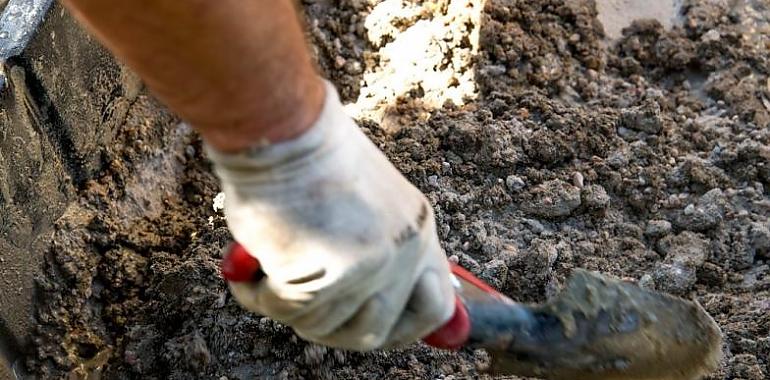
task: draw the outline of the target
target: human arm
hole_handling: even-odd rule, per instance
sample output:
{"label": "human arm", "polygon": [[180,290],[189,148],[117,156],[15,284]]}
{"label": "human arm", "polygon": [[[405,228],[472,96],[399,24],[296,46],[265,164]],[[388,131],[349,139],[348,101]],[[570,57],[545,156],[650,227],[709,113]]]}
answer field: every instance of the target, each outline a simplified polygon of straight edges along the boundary
{"label": "human arm", "polygon": [[324,97],[323,83],[316,73],[306,47],[301,28],[291,0],[183,0],[64,0],[65,4],[86,27],[94,34],[120,59],[138,73],[152,92],[184,120],[198,130],[210,145],[220,150],[234,152],[264,141],[280,141],[296,137],[310,127],[320,113]]}
{"label": "human arm", "polygon": [[310,61],[291,0],[134,0],[128,1],[70,0],[64,1],[103,42],[145,80],[150,90],[202,134],[226,195],[225,214],[234,238],[261,261],[269,280],[250,284],[230,284],[236,299],[248,309],[286,323],[305,338],[326,345],[357,350],[366,350],[412,342],[431,332],[451,316],[454,304],[447,261],[439,244],[432,209],[423,195],[408,182],[344,112],[334,89],[318,77]]}

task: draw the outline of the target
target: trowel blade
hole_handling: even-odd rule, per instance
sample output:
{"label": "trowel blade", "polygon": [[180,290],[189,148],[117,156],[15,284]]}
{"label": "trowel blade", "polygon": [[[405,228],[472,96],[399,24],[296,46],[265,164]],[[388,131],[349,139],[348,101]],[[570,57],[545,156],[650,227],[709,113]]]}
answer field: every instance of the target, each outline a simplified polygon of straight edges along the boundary
{"label": "trowel blade", "polygon": [[[488,348],[493,357],[493,372],[560,380],[695,380],[715,370],[721,358],[721,331],[715,322],[698,303],[642,289],[632,284],[610,279],[585,271],[577,271],[560,294],[545,304],[536,306],[509,305],[512,315],[521,314],[524,309],[535,322],[506,331],[497,331],[493,344],[479,344]],[[490,327],[474,326],[474,330]]]}
{"label": "trowel blade", "polygon": [[28,44],[37,28],[45,16],[53,1],[54,0],[10,0],[5,6],[0,15],[0,61],[4,61],[9,58],[20,54]]}

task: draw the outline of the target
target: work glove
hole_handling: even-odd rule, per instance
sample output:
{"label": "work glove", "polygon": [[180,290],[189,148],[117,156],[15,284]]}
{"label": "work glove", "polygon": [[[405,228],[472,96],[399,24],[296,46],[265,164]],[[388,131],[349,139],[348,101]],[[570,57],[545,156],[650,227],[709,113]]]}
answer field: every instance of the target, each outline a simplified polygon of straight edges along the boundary
{"label": "work glove", "polygon": [[438,241],[433,211],[425,196],[409,183],[345,113],[334,88],[327,82],[325,103],[320,117],[308,131],[293,140],[252,148],[237,154],[226,154],[207,148],[224,191],[226,220],[235,239],[259,261],[267,277],[258,282],[230,283],[231,292],[244,308],[291,326],[301,338],[326,346],[361,351],[398,346],[418,340],[439,327],[452,316],[455,300],[447,259]]}

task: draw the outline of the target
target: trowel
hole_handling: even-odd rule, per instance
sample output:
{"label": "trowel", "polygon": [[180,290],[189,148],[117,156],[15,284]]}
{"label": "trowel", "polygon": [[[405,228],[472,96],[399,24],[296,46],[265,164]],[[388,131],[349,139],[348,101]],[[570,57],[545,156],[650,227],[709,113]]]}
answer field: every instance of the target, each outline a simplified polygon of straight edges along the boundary
{"label": "trowel", "polygon": [[[635,285],[583,270],[575,270],[560,293],[543,304],[530,305],[514,302],[458,265],[452,265],[452,279],[457,295],[454,315],[445,325],[422,340],[427,344],[442,349],[485,348],[492,356],[491,373],[503,375],[512,375],[557,380],[697,380],[716,369],[721,359],[722,337],[718,325],[698,303],[643,289]],[[260,281],[264,276],[259,264],[241,245],[233,244],[225,255],[222,265],[223,276],[229,281]]]}

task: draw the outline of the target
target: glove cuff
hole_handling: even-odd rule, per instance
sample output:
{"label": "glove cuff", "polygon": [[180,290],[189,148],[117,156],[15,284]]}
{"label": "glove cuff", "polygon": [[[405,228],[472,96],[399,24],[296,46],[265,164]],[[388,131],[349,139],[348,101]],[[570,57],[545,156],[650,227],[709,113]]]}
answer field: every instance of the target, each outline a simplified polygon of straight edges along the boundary
{"label": "glove cuff", "polygon": [[335,127],[342,125],[343,118],[350,122],[349,118],[345,113],[334,85],[324,79],[325,95],[324,104],[320,115],[310,128],[294,139],[268,144],[261,144],[243,150],[237,153],[225,153],[217,150],[204,142],[204,148],[209,158],[215,165],[215,170],[220,179],[229,182],[241,182],[243,175],[269,171],[279,167],[285,167],[294,165],[306,160],[312,160],[314,155],[321,151],[328,145],[329,137]]}

